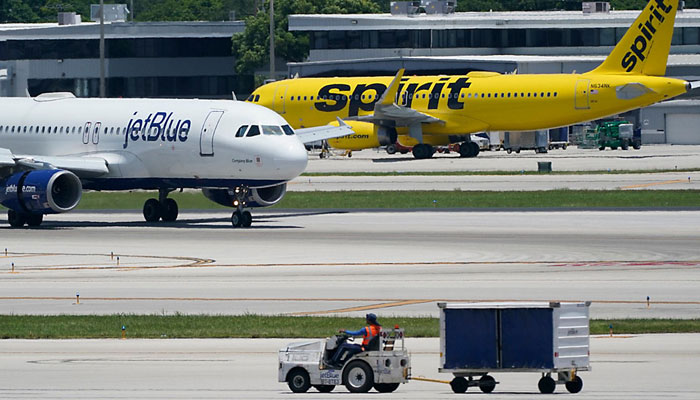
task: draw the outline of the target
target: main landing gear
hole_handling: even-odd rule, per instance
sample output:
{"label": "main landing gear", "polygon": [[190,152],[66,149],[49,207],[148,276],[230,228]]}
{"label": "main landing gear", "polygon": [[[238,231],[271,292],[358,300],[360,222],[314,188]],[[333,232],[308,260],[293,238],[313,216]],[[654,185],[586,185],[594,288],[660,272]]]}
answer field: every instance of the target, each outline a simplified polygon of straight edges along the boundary
{"label": "main landing gear", "polygon": [[244,210],[245,204],[245,200],[247,196],[249,191],[248,187],[243,186],[241,187],[237,187],[233,189],[232,193],[235,198],[233,204],[236,208],[231,217],[231,221],[234,228],[244,227],[245,228],[250,227],[252,223],[252,215],[248,210]]}
{"label": "main landing gear", "polygon": [[479,154],[480,150],[479,146],[474,142],[464,142],[460,144],[459,149],[460,157],[465,158],[470,158],[475,157]]}
{"label": "main landing gear", "polygon": [[8,222],[12,228],[22,228],[25,224],[31,227],[37,227],[41,225],[43,221],[44,214],[39,214],[21,213],[11,209],[8,209]]}
{"label": "main landing gear", "polygon": [[434,147],[428,144],[422,143],[423,144],[418,144],[413,147],[412,151],[414,158],[419,159],[427,159],[432,157],[435,152]]}
{"label": "main landing gear", "polygon": [[177,220],[179,210],[177,203],[174,199],[168,198],[167,195],[175,189],[165,188],[161,188],[159,191],[159,199],[150,198],[146,201],[143,208],[143,213],[144,217],[147,222],[157,222],[162,219],[165,222],[172,222]]}

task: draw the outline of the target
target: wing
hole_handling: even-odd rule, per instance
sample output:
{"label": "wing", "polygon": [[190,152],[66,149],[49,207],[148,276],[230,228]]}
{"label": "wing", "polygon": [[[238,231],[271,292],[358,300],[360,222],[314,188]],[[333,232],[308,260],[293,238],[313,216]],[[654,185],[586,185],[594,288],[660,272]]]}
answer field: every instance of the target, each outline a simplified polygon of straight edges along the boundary
{"label": "wing", "polygon": [[16,167],[22,170],[47,169],[61,169],[70,171],[74,173],[79,177],[93,177],[102,175],[109,172],[107,162],[105,159],[98,157],[58,156],[15,155],[8,149],[0,148],[0,168]]}
{"label": "wing", "polygon": [[345,123],[339,118],[337,118],[339,126],[329,125],[321,126],[317,127],[296,129],[295,132],[302,142],[306,144],[311,142],[333,138],[354,134],[355,132]]}
{"label": "wing", "polygon": [[399,70],[394,78],[375,105],[373,114],[361,116],[346,118],[348,120],[355,120],[376,123],[383,121],[391,120],[395,122],[397,126],[409,126],[418,123],[444,123],[444,121],[428,114],[417,111],[411,108],[399,105],[395,101],[397,95],[399,86],[405,70],[403,68]]}

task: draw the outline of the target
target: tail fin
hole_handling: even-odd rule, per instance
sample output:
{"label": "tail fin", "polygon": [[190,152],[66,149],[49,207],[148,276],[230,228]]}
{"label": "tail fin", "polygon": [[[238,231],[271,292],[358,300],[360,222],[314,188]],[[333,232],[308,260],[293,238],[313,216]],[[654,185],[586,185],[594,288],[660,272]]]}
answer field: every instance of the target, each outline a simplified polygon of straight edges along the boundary
{"label": "tail fin", "polygon": [[679,0],[650,0],[641,13],[624,35],[607,58],[595,69],[589,73],[621,74],[637,74],[657,76],[664,76],[672,38],[675,18]]}

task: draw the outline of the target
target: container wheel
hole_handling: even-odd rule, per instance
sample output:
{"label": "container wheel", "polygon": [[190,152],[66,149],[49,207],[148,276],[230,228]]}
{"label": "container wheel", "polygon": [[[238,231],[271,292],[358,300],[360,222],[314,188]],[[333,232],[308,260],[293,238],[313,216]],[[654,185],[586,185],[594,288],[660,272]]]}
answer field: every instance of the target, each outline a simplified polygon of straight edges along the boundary
{"label": "container wheel", "polygon": [[450,385],[454,393],[464,393],[466,392],[468,388],[468,384],[467,380],[463,377],[455,377],[450,383]]}
{"label": "container wheel", "polygon": [[344,369],[343,374],[343,380],[344,384],[349,391],[355,393],[366,393],[372,388],[374,381],[373,371],[367,363],[359,360],[351,361]]}
{"label": "container wheel", "polygon": [[479,386],[482,392],[486,393],[490,393],[495,389],[496,383],[495,379],[491,376],[489,375],[485,375],[480,378],[479,382]]}
{"label": "container wheel", "polygon": [[384,393],[389,393],[393,392],[399,387],[400,383],[376,383],[374,384],[374,388],[377,392]]}
{"label": "container wheel", "polygon": [[308,372],[302,368],[296,368],[288,374],[287,382],[289,387],[292,392],[297,393],[306,393],[311,386],[310,382],[310,378]]}
{"label": "container wheel", "polygon": [[397,148],[396,145],[392,144],[386,146],[386,150],[387,154],[394,154],[397,152]]}
{"label": "container wheel", "polygon": [[601,151],[605,150],[605,146],[600,146],[599,149]]}
{"label": "container wheel", "polygon": [[581,378],[579,376],[575,376],[573,380],[569,381],[568,380],[565,384],[566,389],[571,393],[577,393],[581,391],[583,386],[583,382]]}
{"label": "container wheel", "polygon": [[315,385],[313,386],[318,392],[325,393],[329,393],[333,391],[335,387],[335,385]]}
{"label": "container wheel", "polygon": [[552,377],[548,376],[543,376],[539,381],[538,383],[538,387],[541,393],[546,394],[550,394],[554,392],[556,387],[556,383]]}

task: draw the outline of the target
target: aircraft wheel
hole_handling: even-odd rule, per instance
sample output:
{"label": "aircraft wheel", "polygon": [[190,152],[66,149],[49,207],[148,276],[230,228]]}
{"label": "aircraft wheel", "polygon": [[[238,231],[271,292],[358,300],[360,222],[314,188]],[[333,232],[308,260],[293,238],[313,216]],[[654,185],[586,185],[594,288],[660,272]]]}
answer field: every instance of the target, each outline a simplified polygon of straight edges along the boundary
{"label": "aircraft wheel", "polygon": [[143,213],[144,217],[147,222],[157,222],[160,218],[160,204],[157,199],[151,198],[146,201],[143,208]]}
{"label": "aircraft wheel", "polygon": [[27,224],[28,226],[33,227],[37,227],[41,225],[43,221],[44,214],[30,214],[26,216]]}
{"label": "aircraft wheel", "polygon": [[468,384],[467,380],[463,377],[454,377],[450,383],[450,385],[454,393],[465,393],[469,387]]}
{"label": "aircraft wheel", "polygon": [[419,145],[414,146],[412,151],[415,158],[418,159],[426,159],[431,158],[435,151],[435,150],[431,145],[425,144],[417,144]]}
{"label": "aircraft wheel", "polygon": [[19,213],[9,208],[8,213],[8,223],[9,223],[11,227],[16,228],[23,227],[27,220],[25,215],[21,213]]}
{"label": "aircraft wheel", "polygon": [[460,157],[465,158],[473,157],[473,150],[471,146],[470,147],[470,142],[464,142],[459,145],[459,149]]}
{"label": "aircraft wheel", "polygon": [[469,146],[471,147],[472,156],[470,157],[477,157],[480,151],[480,149],[477,143],[473,142],[470,142]]}
{"label": "aircraft wheel", "polygon": [[373,372],[369,365],[363,361],[355,360],[348,364],[344,370],[343,375],[343,380],[344,384],[349,391],[355,393],[366,393],[372,388],[374,380]]}
{"label": "aircraft wheel", "polygon": [[177,203],[174,199],[168,198],[161,204],[161,212],[163,221],[172,222],[176,220],[178,216],[179,210]]}
{"label": "aircraft wheel", "polygon": [[556,383],[553,378],[549,376],[545,376],[540,379],[538,383],[538,387],[541,393],[546,394],[550,394],[554,392],[556,387]]}
{"label": "aircraft wheel", "polygon": [[243,222],[243,213],[239,211],[234,211],[231,217],[231,221],[234,228],[237,228],[242,226]]}
{"label": "aircraft wheel", "polygon": [[252,224],[252,214],[248,211],[243,211],[242,216],[241,226],[246,228],[251,226]]}

